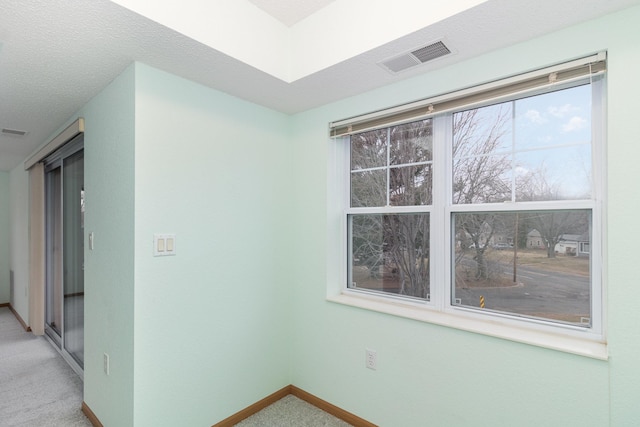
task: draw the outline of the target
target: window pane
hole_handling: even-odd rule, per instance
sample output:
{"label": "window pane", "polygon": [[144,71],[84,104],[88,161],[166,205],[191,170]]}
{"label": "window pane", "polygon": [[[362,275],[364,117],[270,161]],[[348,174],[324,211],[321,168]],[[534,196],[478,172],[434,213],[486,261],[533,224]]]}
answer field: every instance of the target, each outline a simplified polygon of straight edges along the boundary
{"label": "window pane", "polygon": [[351,137],[351,170],[358,170],[379,167],[383,167],[387,165],[387,137],[388,129],[380,129],[353,135]]}
{"label": "window pane", "polygon": [[512,178],[511,155],[494,155],[454,159],[453,182],[453,204],[462,204],[494,203],[512,200]]}
{"label": "window pane", "polygon": [[511,199],[512,189],[512,157],[510,149],[512,143],[511,124],[511,102],[497,105],[459,112],[453,115],[453,203],[458,204],[485,203],[500,202]]}
{"label": "window pane", "polygon": [[454,285],[452,291],[452,305],[479,308],[478,309],[591,327],[591,281],[590,270],[591,210],[556,210],[552,211],[531,211],[500,213],[455,213],[452,219],[454,236]]}
{"label": "window pane", "polygon": [[[351,207],[409,206],[431,204],[432,180],[432,152],[433,146],[432,121],[429,119],[383,129],[361,133],[351,137]],[[386,179],[390,176],[390,184]]]}
{"label": "window pane", "polygon": [[455,113],[453,123],[453,204],[490,203],[509,201],[528,201],[589,199],[591,194],[591,86],[584,85],[481,108]]}
{"label": "window pane", "polygon": [[459,112],[453,115],[454,153],[454,158],[483,155],[511,150],[513,137],[511,125],[513,102],[507,102]]}
{"label": "window pane", "polygon": [[387,169],[379,169],[377,170],[364,171],[351,173],[351,207],[368,207],[385,206],[387,203]]}
{"label": "window pane", "polygon": [[516,200],[523,201],[565,200],[587,199],[591,197],[591,152],[590,145],[573,146],[542,150],[535,150],[516,154],[517,173],[516,178]]}
{"label": "window pane", "polygon": [[426,162],[432,160],[433,139],[432,136],[432,124],[431,119],[427,120],[395,126],[390,129],[391,138],[390,151],[390,161],[391,165],[397,165]]}
{"label": "window pane", "polygon": [[431,195],[432,179],[431,164],[419,165],[400,167],[390,169],[390,205],[397,206],[428,205],[431,204]]}
{"label": "window pane", "polygon": [[557,146],[567,144],[585,143],[589,144],[591,140],[591,85],[586,85],[580,86],[526,98],[515,101],[515,148],[519,150],[533,148]]}
{"label": "window pane", "polygon": [[349,268],[349,287],[424,299],[429,299],[429,214],[387,214],[349,215],[349,235],[351,262]]}

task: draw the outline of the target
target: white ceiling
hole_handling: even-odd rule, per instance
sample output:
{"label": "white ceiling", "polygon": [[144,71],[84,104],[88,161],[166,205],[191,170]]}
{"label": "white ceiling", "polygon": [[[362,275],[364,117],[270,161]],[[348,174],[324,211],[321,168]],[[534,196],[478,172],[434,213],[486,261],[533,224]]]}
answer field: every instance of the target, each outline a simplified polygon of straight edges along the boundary
{"label": "white ceiling", "polygon": [[[522,0],[455,0],[461,5],[470,4],[474,6],[432,23],[425,15],[425,26],[402,36],[375,43],[375,47],[313,69],[290,81],[264,71],[245,58],[240,60],[220,49],[203,43],[108,0],[0,0],[0,128],[25,130],[29,133],[23,137],[0,135],[0,170],[11,170],[132,62],[138,61],[242,98],[287,113],[299,112],[419,74],[576,23],[633,5],[640,4],[640,0],[538,0],[534,2]],[[314,1],[310,0],[215,0],[207,3],[210,8],[220,5],[254,4],[282,23],[282,35],[291,30],[299,31],[304,24],[330,17],[329,11],[357,0]],[[395,75],[389,74],[377,62],[444,36],[456,54]],[[397,16],[380,16],[370,11],[362,12],[371,28],[381,28],[388,22],[403,22],[403,7],[398,7]],[[421,3],[416,0],[368,0],[366,4],[381,6]],[[347,45],[359,38],[347,29],[339,34]],[[261,28],[255,28],[254,38],[262,38]],[[215,10],[224,18],[225,6]],[[332,20],[323,24],[334,31]],[[195,17],[200,11],[188,9]],[[127,0],[143,4],[144,0]]]}
{"label": "white ceiling", "polygon": [[248,0],[252,3],[289,27],[308,17],[336,0]]}

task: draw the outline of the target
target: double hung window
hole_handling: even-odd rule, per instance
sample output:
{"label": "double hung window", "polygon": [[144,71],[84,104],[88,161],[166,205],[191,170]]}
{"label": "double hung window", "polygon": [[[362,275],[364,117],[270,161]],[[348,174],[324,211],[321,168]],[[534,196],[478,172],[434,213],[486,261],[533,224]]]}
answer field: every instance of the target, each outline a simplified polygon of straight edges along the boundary
{"label": "double hung window", "polygon": [[351,136],[350,206],[348,221],[350,252],[350,288],[364,289],[428,300],[430,278],[429,257],[430,239],[430,220],[429,213],[432,203],[432,182],[433,144],[432,121],[429,119],[362,133]]}
{"label": "double hung window", "polygon": [[331,131],[349,146],[346,156],[344,221],[346,253],[344,293],[372,297],[382,302],[405,303],[428,310],[563,331],[601,340],[603,336],[602,284],[601,280],[603,196],[603,126],[604,60],[599,56],[477,88],[334,124]]}

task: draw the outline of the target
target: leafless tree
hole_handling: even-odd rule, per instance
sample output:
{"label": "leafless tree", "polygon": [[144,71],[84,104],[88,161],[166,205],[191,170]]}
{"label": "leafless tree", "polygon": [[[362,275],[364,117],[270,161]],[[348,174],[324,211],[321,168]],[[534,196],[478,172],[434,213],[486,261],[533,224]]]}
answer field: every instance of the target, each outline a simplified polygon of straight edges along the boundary
{"label": "leafless tree", "polygon": [[[432,200],[432,130],[430,121],[422,121],[359,134],[352,137],[351,186],[351,206],[382,206],[386,205],[409,206],[430,204]],[[499,153],[509,129],[510,103],[456,113],[453,117],[453,202],[457,204],[486,203],[511,199],[511,180],[504,178],[511,167],[510,153]],[[398,214],[394,215],[369,215],[369,224],[363,223],[353,234],[354,248],[371,269],[379,269],[381,255],[390,259],[399,277],[401,294],[424,297],[428,293],[429,269],[429,223],[427,214]],[[484,254],[489,244],[497,218],[493,213],[462,215],[456,226],[465,233],[473,244],[477,266],[476,277],[483,280],[489,276]]]}
{"label": "leafless tree", "polygon": [[530,171],[518,177],[516,181],[516,189],[517,199],[521,201],[539,201],[558,200],[560,192],[559,185],[557,184],[553,185],[548,182],[546,169],[543,163],[538,169]]}
{"label": "leafless tree", "polygon": [[581,234],[589,228],[589,215],[587,210],[566,210],[564,211],[543,211],[528,214],[528,220],[540,234],[545,244],[548,258],[556,258],[555,248],[565,234],[574,233]]}
{"label": "leafless tree", "polygon": [[509,129],[510,108],[503,105],[488,107],[494,109],[493,113],[486,119],[479,114],[480,109],[469,110],[453,114],[453,204],[468,204],[498,202],[511,199],[511,186],[509,181],[505,181],[505,173],[511,169],[511,159],[509,153],[499,153],[499,148],[505,143],[504,139]]}
{"label": "leafless tree", "polygon": [[389,253],[399,276],[400,294],[426,298],[429,291],[429,270],[430,266],[429,239],[429,221],[426,214],[400,214],[389,217],[385,227],[390,245]]}
{"label": "leafless tree", "polygon": [[[551,211],[530,213],[524,216],[525,222],[539,232],[545,244],[548,258],[556,258],[555,248],[565,234],[576,232],[580,234],[588,229],[588,219],[584,211],[568,210],[564,211]],[[561,198],[559,184],[549,184],[548,175],[543,163],[538,169],[530,171],[518,178],[516,191],[519,200],[528,201],[544,201],[557,200]]]}
{"label": "leafless tree", "polygon": [[[509,128],[510,107],[503,105],[490,107],[492,112],[486,121],[480,113],[481,109],[468,110],[454,114],[453,121],[453,204],[467,204],[484,203],[511,200],[511,183],[505,180],[505,174],[511,167],[510,154],[499,153],[498,149],[505,144],[504,140]],[[466,238],[473,243],[468,246],[475,250],[476,272],[475,279],[488,279],[488,270],[485,255],[497,221],[497,215],[490,213],[456,215],[456,229],[464,232]],[[460,262],[461,258],[457,257],[456,262]]]}
{"label": "leafless tree", "polygon": [[[432,129],[430,120],[416,122],[363,133],[352,137],[351,175],[351,203],[353,207],[373,207],[389,205],[398,206],[430,205],[432,198]],[[400,294],[426,298],[429,291],[429,222],[427,214],[354,215],[352,226],[352,249],[355,257],[368,267],[371,277],[377,277],[381,266],[386,265],[398,277]]]}
{"label": "leafless tree", "polygon": [[[475,279],[482,280],[489,278],[489,271],[485,255],[496,228],[496,222],[498,219],[498,215],[493,213],[481,214],[457,214],[455,217],[456,225],[456,229],[460,230],[467,242],[471,242],[467,247],[474,251],[474,259],[476,263],[476,268]],[[456,259],[456,263],[459,263],[462,259],[464,252],[460,252]]]}

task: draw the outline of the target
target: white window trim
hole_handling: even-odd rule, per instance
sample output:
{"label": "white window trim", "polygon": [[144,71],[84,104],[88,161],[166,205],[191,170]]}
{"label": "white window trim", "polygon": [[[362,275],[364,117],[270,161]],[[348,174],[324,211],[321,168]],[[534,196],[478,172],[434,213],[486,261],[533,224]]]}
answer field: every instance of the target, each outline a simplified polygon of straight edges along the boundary
{"label": "white window trim", "polygon": [[[349,191],[344,182],[349,182],[349,136],[330,140],[328,148],[327,287],[327,301],[429,323],[602,360],[608,360],[606,336],[605,229],[606,219],[605,200],[606,176],[604,169],[606,162],[605,121],[606,113],[604,105],[593,105],[599,112],[593,118],[592,156],[593,162],[593,201],[565,202],[564,207],[592,209],[593,221],[591,252],[592,262],[591,281],[598,284],[592,288],[593,328],[588,329],[570,325],[514,316],[507,314],[480,312],[476,309],[451,305],[450,270],[450,239],[445,234],[450,227],[451,212],[474,211],[474,205],[455,206],[445,203],[446,209],[433,209],[422,207],[409,207],[395,208],[394,212],[429,211],[433,223],[447,225],[432,228],[432,247],[445,245],[441,258],[432,262],[430,301],[423,301],[347,288],[348,259],[346,214],[349,206]],[[434,116],[434,156],[450,156],[441,144],[435,144],[436,132],[443,128],[435,123],[447,117]],[[450,188],[446,171],[433,175],[433,188]],[[545,202],[527,204],[527,211],[545,206]],[[495,210],[513,211],[513,207],[495,204]],[[601,82],[602,100],[606,99],[606,84]],[[436,197],[448,197],[441,191],[434,191],[434,204]],[[376,212],[374,207],[366,211]],[[602,122],[595,121],[600,117]]]}
{"label": "white window trim", "polygon": [[[516,325],[509,319],[501,319],[499,315],[492,316],[478,315],[462,308],[441,311],[430,309],[425,303],[423,308],[415,304],[367,294],[344,289],[341,293],[327,296],[327,301],[377,312],[471,332],[522,343],[602,360],[608,360],[608,354],[606,342],[598,341],[581,336],[580,331],[574,331],[567,327],[564,333],[546,328],[542,325],[538,326],[533,322],[526,326]],[[558,325],[554,325],[553,329],[558,329]]]}

